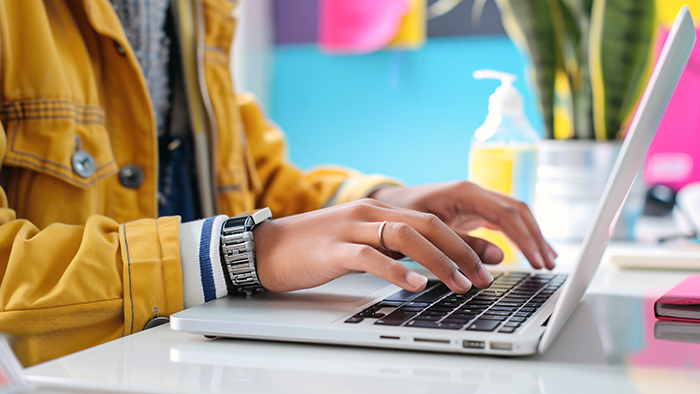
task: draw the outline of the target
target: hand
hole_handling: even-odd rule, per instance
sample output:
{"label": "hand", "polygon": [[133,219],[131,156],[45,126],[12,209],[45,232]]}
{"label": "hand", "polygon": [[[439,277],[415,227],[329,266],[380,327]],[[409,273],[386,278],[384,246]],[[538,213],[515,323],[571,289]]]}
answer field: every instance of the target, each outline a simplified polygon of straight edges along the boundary
{"label": "hand", "polygon": [[467,234],[476,228],[483,227],[502,231],[517,245],[535,269],[545,268],[553,269],[557,255],[550,245],[545,241],[531,212],[526,204],[507,196],[484,189],[470,182],[460,181],[413,187],[392,187],[379,190],[371,196],[386,204],[434,214],[440,218],[475,250],[480,251],[479,255],[485,263],[493,264],[501,261],[503,257],[502,251],[494,245],[482,239],[471,237]]}
{"label": "hand", "polygon": [[[272,291],[290,291],[318,286],[348,273],[368,272],[410,291],[419,291],[425,287],[427,279],[393,259],[399,254],[408,256],[431,271],[452,290],[457,293],[464,293],[471,288],[472,283],[481,288],[487,288],[493,281],[493,277],[485,268],[476,252],[441,220],[433,214],[393,207],[371,199],[364,199],[359,201],[266,222],[255,227],[254,231],[258,277],[264,287]],[[379,230],[382,221],[388,221],[381,234],[386,250],[380,246]]]}

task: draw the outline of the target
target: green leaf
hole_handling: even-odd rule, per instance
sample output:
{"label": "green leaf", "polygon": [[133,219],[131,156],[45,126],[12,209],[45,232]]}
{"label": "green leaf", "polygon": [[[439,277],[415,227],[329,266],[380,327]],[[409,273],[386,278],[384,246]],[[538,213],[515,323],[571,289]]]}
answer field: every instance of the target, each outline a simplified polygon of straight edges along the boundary
{"label": "green leaf", "polygon": [[649,73],[656,29],[655,0],[594,0],[591,18],[591,29],[589,47],[590,53],[589,57],[594,105],[593,111],[596,135],[598,139],[613,139],[617,137],[622,127],[636,107]]}
{"label": "green leaf", "polygon": [[495,0],[500,10],[504,26],[511,40],[527,54],[531,63],[530,74],[537,89],[539,105],[543,115],[547,138],[553,138],[554,118],[553,114],[555,77],[558,67],[562,67],[560,49],[558,45],[549,0]]}

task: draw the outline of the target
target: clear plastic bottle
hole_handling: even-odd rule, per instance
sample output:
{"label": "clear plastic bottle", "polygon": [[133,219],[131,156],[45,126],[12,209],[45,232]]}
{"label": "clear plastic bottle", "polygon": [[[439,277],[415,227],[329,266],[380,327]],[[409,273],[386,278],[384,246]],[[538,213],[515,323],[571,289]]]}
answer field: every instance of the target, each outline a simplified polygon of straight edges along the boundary
{"label": "clear plastic bottle", "polygon": [[[513,84],[517,78],[515,75],[492,70],[480,70],[473,73],[475,79],[498,79],[502,83],[489,98],[489,113],[484,123],[475,132],[472,142],[469,158],[469,180],[484,188],[508,195],[531,205],[533,198],[536,179],[537,153],[537,142],[540,138],[525,116],[522,96]],[[504,263],[513,263],[521,260],[522,256],[518,249],[505,235],[500,232],[483,228],[473,232],[472,235],[486,239],[500,247],[504,252]]]}

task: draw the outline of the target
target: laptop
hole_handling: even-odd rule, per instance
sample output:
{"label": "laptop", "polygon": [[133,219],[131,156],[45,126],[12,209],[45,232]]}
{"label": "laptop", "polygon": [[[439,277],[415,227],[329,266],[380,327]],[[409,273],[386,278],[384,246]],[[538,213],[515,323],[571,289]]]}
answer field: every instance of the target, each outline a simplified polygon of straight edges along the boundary
{"label": "laptop", "polygon": [[423,292],[411,293],[369,274],[348,275],[316,288],[286,293],[264,293],[245,299],[238,297],[224,297],[171,315],[170,328],[209,336],[406,349],[473,354],[489,354],[509,356],[526,355],[546,351],[579,303],[599,264],[625,200],[687,63],[695,43],[695,29],[688,9],[685,5],[678,14],[645,90],[577,259],[575,267],[570,274],[512,272],[496,273],[493,285],[487,289],[473,288],[465,294],[455,294],[439,281],[430,281]]}

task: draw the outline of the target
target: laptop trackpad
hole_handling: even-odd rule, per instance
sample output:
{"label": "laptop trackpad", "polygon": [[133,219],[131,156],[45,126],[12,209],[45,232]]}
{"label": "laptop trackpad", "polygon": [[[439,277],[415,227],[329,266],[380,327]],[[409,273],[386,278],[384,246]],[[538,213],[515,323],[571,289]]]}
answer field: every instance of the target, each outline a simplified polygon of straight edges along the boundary
{"label": "laptop trackpad", "polygon": [[221,300],[225,303],[229,318],[236,321],[262,321],[270,319],[278,322],[282,316],[294,320],[296,316],[306,320],[316,317],[328,319],[329,313],[340,314],[352,313],[375,298],[389,295],[401,289],[386,281],[370,274],[352,274],[344,276],[326,284],[312,289],[281,293],[269,292],[256,295],[250,298],[229,297],[214,301],[217,307],[221,306]]}

